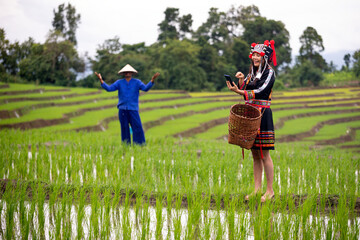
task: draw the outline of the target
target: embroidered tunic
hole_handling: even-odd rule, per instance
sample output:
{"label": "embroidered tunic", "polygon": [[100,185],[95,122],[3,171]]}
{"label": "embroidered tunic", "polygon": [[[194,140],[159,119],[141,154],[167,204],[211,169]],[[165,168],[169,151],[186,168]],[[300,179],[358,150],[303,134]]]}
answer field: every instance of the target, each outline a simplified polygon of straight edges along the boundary
{"label": "embroidered tunic", "polygon": [[250,74],[245,78],[244,82],[240,88],[241,90],[245,90],[245,103],[256,107],[260,109],[263,114],[260,127],[260,130],[257,135],[252,149],[274,150],[275,139],[274,128],[272,113],[271,108],[270,110],[272,88],[274,84],[275,80],[275,74],[273,69],[269,67],[263,73],[260,79],[256,80]]}

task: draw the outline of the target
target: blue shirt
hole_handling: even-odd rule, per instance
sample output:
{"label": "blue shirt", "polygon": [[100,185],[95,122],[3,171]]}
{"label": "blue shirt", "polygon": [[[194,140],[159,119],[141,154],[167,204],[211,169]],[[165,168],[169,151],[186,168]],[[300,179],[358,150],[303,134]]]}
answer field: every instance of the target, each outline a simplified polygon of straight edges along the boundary
{"label": "blue shirt", "polygon": [[106,91],[110,92],[118,90],[118,103],[117,105],[118,109],[131,110],[139,110],[139,90],[145,91],[145,92],[149,90],[154,84],[150,81],[146,86],[141,80],[132,78],[131,79],[128,83],[125,79],[120,79],[115,82],[109,86],[105,82],[101,85]]}

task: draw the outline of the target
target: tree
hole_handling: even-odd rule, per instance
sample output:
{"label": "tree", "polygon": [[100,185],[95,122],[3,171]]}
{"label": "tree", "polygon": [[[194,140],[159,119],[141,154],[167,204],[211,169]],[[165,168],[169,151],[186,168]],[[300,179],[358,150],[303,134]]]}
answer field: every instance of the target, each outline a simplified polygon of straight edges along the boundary
{"label": "tree", "polygon": [[127,54],[131,53],[136,54],[144,54],[146,52],[147,48],[145,45],[145,42],[140,42],[142,43],[132,44],[125,44],[123,45],[123,49],[122,54]]}
{"label": "tree", "polygon": [[149,53],[151,56],[153,67],[161,68],[167,77],[164,81],[166,82],[165,88],[186,90],[191,91],[199,91],[206,85],[206,72],[199,66],[200,62],[198,56],[200,49],[198,45],[193,43],[188,40],[167,40],[165,47],[161,44],[154,45],[149,49]]}
{"label": "tree", "polygon": [[[92,64],[92,70],[101,73],[103,78],[109,83],[116,81],[120,77],[117,73],[121,68],[127,64],[131,64],[139,73],[135,77],[142,79],[150,79],[149,68],[151,67],[149,57],[146,53],[147,49],[144,42],[132,45],[128,44],[121,44],[118,37],[116,35],[113,39],[109,39],[105,40],[103,44],[99,45],[95,59],[91,60]],[[80,84],[97,85],[98,79],[94,77],[87,78],[85,82]],[[92,81],[95,81],[95,84],[92,84]]]}
{"label": "tree", "polygon": [[323,74],[321,70],[315,66],[314,66],[310,60],[304,60],[301,64],[297,64],[293,69],[293,78],[295,81],[295,85],[293,85],[297,87],[299,86],[303,87],[304,86],[318,86],[320,83],[324,78]]}
{"label": "tree", "polygon": [[243,72],[248,69],[249,63],[250,65],[249,52],[249,47],[248,43],[241,38],[234,38],[232,44],[230,45],[229,50],[225,52],[225,56],[229,63],[233,64],[236,68],[238,70]]}
{"label": "tree", "polygon": [[307,27],[302,34],[299,39],[301,44],[300,51],[300,55],[297,59],[301,62],[308,60],[315,66],[319,68],[323,71],[327,71],[327,66],[326,62],[322,56],[321,57],[320,52],[324,51],[323,41],[322,38],[313,27]]}
{"label": "tree", "polygon": [[354,72],[356,77],[360,77],[360,48],[359,50],[355,51],[352,57],[353,57],[353,72]]}
{"label": "tree", "polygon": [[163,42],[164,42],[168,39],[185,39],[187,34],[192,32],[192,22],[193,24],[192,15],[188,14],[181,17],[179,15],[179,9],[177,8],[167,8],[164,13],[165,14],[165,18],[162,22],[158,24],[160,33],[158,37],[158,41]]}
{"label": "tree", "polygon": [[20,70],[19,75],[29,81],[31,81],[43,84],[53,84],[63,86],[75,86],[76,72],[84,72],[84,60],[79,57],[77,52],[73,43],[68,40],[63,40],[62,36],[59,32],[55,31],[50,33],[45,43],[43,44],[34,44],[31,49],[30,55],[19,62]]}
{"label": "tree", "polygon": [[0,28],[0,72],[6,73],[14,76],[18,73],[19,69],[18,65],[21,60],[25,58],[30,54],[30,50],[33,44],[34,44],[34,39],[30,38],[22,43],[17,42],[11,43],[7,38],[6,40],[6,35],[4,29]]}
{"label": "tree", "polygon": [[159,24],[158,25],[160,28],[160,33],[158,37],[158,41],[163,41],[167,39],[177,39],[179,38],[179,34],[177,30],[176,25],[178,22],[179,13],[179,9],[177,8],[167,8],[164,13],[165,15],[165,19]]}
{"label": "tree", "polygon": [[57,11],[53,10],[54,16],[52,23],[54,30],[58,31],[64,34],[66,31],[66,25],[64,17],[65,5],[66,4],[60,4]]}
{"label": "tree", "polygon": [[250,21],[254,21],[256,17],[260,17],[260,12],[257,6],[253,5],[248,6],[244,6],[240,5],[240,6],[236,8],[233,6],[230,8],[226,14],[228,23],[228,28],[233,37],[239,37],[243,34],[244,29],[243,25],[247,22]]}
{"label": "tree", "polygon": [[332,73],[337,71],[337,67],[334,63],[333,61],[330,61],[329,65],[327,67],[327,71]]}
{"label": "tree", "polygon": [[266,40],[275,40],[275,45],[276,53],[278,56],[282,56],[277,59],[277,64],[279,67],[286,64],[290,64],[291,60],[291,48],[289,42],[289,37],[290,39],[289,33],[285,26],[281,21],[269,20],[264,17],[257,16],[259,17],[254,17],[249,20],[245,20],[243,24],[245,29],[242,37],[246,42],[250,44],[254,42],[257,43],[262,43]]}
{"label": "tree", "polygon": [[80,14],[76,14],[76,9],[69,2],[68,5],[62,4],[59,5],[57,11],[53,10],[54,16],[52,23],[53,26],[55,31],[58,31],[64,35],[66,39],[73,43],[75,45],[77,44],[76,35],[76,31],[80,22],[80,18],[81,18]]}
{"label": "tree", "polygon": [[200,49],[197,57],[200,61],[199,66],[206,74],[207,81],[205,82],[204,87],[208,90],[221,90],[224,86],[224,82],[221,76],[225,73],[232,74],[235,70],[235,66],[228,67],[225,56],[219,56],[215,47],[206,42],[200,45]]}
{"label": "tree", "polygon": [[342,67],[342,70],[348,71],[350,69],[351,55],[348,53],[349,54],[345,54],[343,59],[345,64],[346,65]]}
{"label": "tree", "polygon": [[121,49],[122,46],[120,42],[120,38],[117,36],[113,37],[115,38],[105,40],[103,44],[99,45],[99,47],[97,51],[103,51],[107,53],[114,54],[120,53]]}
{"label": "tree", "polygon": [[192,32],[192,22],[193,24],[192,16],[190,13],[179,18],[179,33],[180,39],[185,39],[187,34]]}
{"label": "tree", "polygon": [[230,41],[230,37],[228,27],[227,29],[228,22],[227,24],[226,13],[224,12],[218,12],[218,8],[211,8],[209,12],[209,15],[207,21],[200,26],[194,34],[193,38],[199,41],[200,39],[204,39],[210,44],[215,46],[218,50],[223,49],[222,47],[225,43]]}
{"label": "tree", "polygon": [[[99,45],[96,51],[96,55],[95,59],[91,59],[93,73],[96,71],[102,74],[103,79],[107,80],[112,80],[112,81],[116,80],[117,74],[116,69],[120,70],[120,66],[119,61],[121,57],[120,53],[122,49],[122,45],[118,36],[113,37],[115,38],[108,39],[104,41],[104,43]],[[92,81],[98,82],[98,80],[95,76],[91,76],[87,81],[94,80]]]}

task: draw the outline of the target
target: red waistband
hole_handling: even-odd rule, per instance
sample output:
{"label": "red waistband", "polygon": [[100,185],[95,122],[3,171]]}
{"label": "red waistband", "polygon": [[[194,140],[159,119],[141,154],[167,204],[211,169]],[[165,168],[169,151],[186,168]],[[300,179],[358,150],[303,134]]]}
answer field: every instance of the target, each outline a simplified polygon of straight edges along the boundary
{"label": "red waistband", "polygon": [[245,101],[245,104],[253,106],[259,108],[270,108],[271,102],[272,101],[262,100],[255,99],[251,99],[247,101]]}

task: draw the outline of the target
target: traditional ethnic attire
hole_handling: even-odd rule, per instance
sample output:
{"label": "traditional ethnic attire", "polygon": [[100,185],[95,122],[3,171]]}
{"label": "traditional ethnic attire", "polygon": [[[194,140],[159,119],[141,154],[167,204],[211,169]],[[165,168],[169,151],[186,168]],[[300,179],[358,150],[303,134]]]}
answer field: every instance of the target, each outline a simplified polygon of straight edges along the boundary
{"label": "traditional ethnic attire", "polygon": [[270,110],[272,88],[275,80],[275,75],[274,70],[268,67],[263,73],[260,79],[255,80],[251,77],[251,73],[247,76],[243,84],[240,88],[241,90],[245,90],[245,94],[244,98],[246,104],[256,107],[263,113],[261,121],[260,129],[254,143],[252,149],[274,150],[275,137],[273,120],[272,113],[271,108]]}
{"label": "traditional ethnic attire", "polygon": [[262,150],[274,150],[275,139],[273,119],[271,108],[270,110],[272,88],[275,81],[275,71],[270,67],[269,63],[273,61],[276,66],[276,58],[274,44],[274,40],[271,41],[265,41],[264,44],[252,44],[252,48],[249,57],[252,58],[252,54],[255,52],[259,53],[265,60],[265,66],[259,66],[257,71],[255,74],[253,67],[252,69],[245,79],[240,89],[245,91],[244,99],[246,104],[256,107],[263,113],[261,121],[260,129],[257,135],[252,149],[260,149],[262,155]]}
{"label": "traditional ethnic attire", "polygon": [[[129,144],[131,143],[131,137],[129,125],[130,125],[133,133],[133,143],[141,145],[145,144],[145,137],[141,121],[139,114],[139,91],[141,90],[146,92],[154,85],[151,81],[146,85],[139,79],[132,78],[129,82],[125,79],[120,79],[115,82],[109,86],[105,82],[101,85],[105,90],[109,92],[118,90],[118,102],[117,107],[119,111],[118,115],[120,123],[122,141]],[[133,72],[138,73],[130,65],[126,65],[119,73],[126,72]]]}

